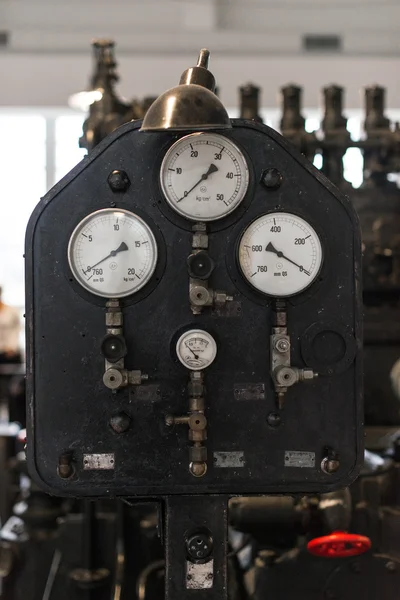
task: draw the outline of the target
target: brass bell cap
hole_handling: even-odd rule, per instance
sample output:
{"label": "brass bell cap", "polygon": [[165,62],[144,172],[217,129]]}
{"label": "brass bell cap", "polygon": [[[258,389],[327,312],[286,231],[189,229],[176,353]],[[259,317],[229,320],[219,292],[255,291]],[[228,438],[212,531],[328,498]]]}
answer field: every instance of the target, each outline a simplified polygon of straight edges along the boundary
{"label": "brass bell cap", "polygon": [[202,131],[209,129],[224,129],[232,127],[227,111],[219,99],[214,93],[215,87],[215,80],[212,74],[208,69],[209,51],[203,48],[200,53],[197,65],[184,71],[181,77],[179,85],[165,92],[155,100],[147,112],[142,124],[141,131],[180,130]]}

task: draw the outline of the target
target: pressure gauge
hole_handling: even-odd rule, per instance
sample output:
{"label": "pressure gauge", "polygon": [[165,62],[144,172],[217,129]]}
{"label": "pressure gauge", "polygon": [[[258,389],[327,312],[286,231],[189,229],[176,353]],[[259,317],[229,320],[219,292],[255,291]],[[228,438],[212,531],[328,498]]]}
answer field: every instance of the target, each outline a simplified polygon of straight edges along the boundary
{"label": "pressure gauge", "polygon": [[195,221],[211,221],[221,219],[235,210],[242,201],[247,191],[249,179],[249,170],[245,159],[239,148],[231,141],[225,137],[214,133],[195,133],[179,139],[168,151],[165,156],[161,167],[160,178],[162,189],[167,201],[174,210],[185,218]]}
{"label": "pressure gauge", "polygon": [[310,224],[299,216],[282,212],[263,215],[255,220],[245,231],[240,241],[239,248],[239,265],[244,276],[253,287],[265,294],[277,297],[283,297],[298,294],[310,286],[320,271],[323,259],[323,253],[320,240],[316,232]]}
{"label": "pressure gauge", "polygon": [[157,245],[153,233],[143,219],[129,211],[118,209],[103,209],[90,214],[79,223],[71,235],[68,248],[68,258],[70,267],[74,276],[81,286],[93,294],[108,298],[115,298],[124,297],[136,292],[146,284],[153,274],[157,263]]}
{"label": "pressure gauge", "polygon": [[192,329],[182,334],[177,343],[176,348],[176,352],[179,359],[182,364],[189,369],[195,371],[204,369],[212,364],[217,354],[217,347],[216,342],[212,336],[206,331],[199,329]]}

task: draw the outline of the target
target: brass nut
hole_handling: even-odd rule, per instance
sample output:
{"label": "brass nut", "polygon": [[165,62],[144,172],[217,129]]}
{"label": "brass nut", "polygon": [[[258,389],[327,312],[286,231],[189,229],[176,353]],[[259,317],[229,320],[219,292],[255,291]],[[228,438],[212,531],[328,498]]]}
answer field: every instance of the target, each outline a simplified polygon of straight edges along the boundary
{"label": "brass nut", "polygon": [[233,297],[232,296],[228,296],[225,292],[216,290],[214,293],[214,303],[217,305],[223,305],[227,302],[229,301],[233,301]]}
{"label": "brass nut", "polygon": [[189,405],[191,411],[204,411],[205,407],[205,401],[203,397],[192,397],[194,398],[190,398]]}
{"label": "brass nut", "polygon": [[189,441],[196,442],[202,442],[206,440],[207,438],[207,433],[205,429],[199,431],[195,430],[189,429],[188,437]]}
{"label": "brass nut", "polygon": [[309,369],[303,369],[302,372],[302,379],[305,380],[311,380],[318,375]]}
{"label": "brass nut", "polygon": [[191,462],[206,462],[207,460],[207,448],[204,446],[194,446],[189,449],[189,458]]}
{"label": "brass nut", "polygon": [[281,338],[275,341],[275,349],[280,353],[285,353],[289,351],[290,349],[290,341],[284,338]]}
{"label": "brass nut", "polygon": [[189,396],[196,397],[201,397],[203,394],[204,389],[201,381],[197,382],[190,382],[188,385],[188,390]]}

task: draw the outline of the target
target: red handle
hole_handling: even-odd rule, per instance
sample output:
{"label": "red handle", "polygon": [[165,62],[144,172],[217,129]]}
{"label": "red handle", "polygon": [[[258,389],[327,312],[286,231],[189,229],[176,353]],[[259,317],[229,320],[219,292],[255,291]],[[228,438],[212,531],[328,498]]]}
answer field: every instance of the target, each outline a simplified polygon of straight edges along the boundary
{"label": "red handle", "polygon": [[326,536],[316,538],[310,541],[307,545],[307,549],[311,554],[322,557],[333,558],[344,558],[363,554],[371,548],[371,542],[369,538],[365,536],[338,531]]}

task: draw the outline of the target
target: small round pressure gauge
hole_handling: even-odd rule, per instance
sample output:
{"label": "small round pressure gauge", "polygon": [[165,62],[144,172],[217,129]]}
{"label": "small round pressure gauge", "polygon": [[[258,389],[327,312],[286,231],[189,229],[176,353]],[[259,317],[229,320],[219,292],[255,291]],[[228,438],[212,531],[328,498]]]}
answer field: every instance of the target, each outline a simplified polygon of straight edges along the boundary
{"label": "small round pressure gauge", "polygon": [[320,272],[323,260],[323,253],[320,240],[316,232],[310,224],[299,216],[288,213],[280,212],[267,214],[258,218],[245,230],[240,241],[238,258],[241,271],[248,282],[255,288],[264,294],[276,297],[284,297],[298,294],[310,286]]}
{"label": "small round pressure gauge", "polygon": [[192,329],[182,334],[178,340],[176,347],[176,353],[181,363],[190,370],[201,370],[211,365],[215,358],[217,353],[217,347],[216,342],[212,336],[206,331],[198,329]]}
{"label": "small round pressure gauge", "polygon": [[103,209],[90,214],[79,223],[71,235],[68,248],[68,259],[72,273],[81,286],[95,295],[107,298],[118,298],[130,295],[138,291],[149,281],[153,274],[157,263],[157,245],[153,233],[143,219],[128,211],[120,209]]}
{"label": "small round pressure gauge", "polygon": [[249,179],[249,170],[245,159],[239,148],[229,139],[221,135],[213,133],[194,133],[178,140],[167,152],[162,163],[160,175],[161,186],[165,197],[170,206],[178,213],[189,220],[198,221],[211,221],[221,219],[235,210],[242,201],[247,191]]}

